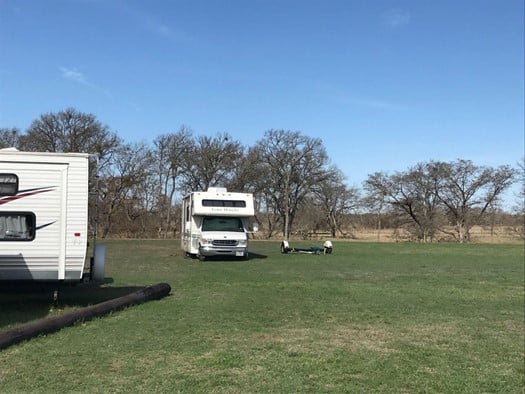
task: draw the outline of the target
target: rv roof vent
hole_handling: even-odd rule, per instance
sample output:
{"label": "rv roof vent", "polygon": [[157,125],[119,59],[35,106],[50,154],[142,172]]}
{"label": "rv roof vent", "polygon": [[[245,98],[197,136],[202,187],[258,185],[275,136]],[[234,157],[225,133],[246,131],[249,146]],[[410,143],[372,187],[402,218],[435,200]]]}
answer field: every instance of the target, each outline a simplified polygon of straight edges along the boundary
{"label": "rv roof vent", "polygon": [[209,187],[207,191],[210,192],[222,193],[226,193],[227,192],[227,188],[223,187]]}

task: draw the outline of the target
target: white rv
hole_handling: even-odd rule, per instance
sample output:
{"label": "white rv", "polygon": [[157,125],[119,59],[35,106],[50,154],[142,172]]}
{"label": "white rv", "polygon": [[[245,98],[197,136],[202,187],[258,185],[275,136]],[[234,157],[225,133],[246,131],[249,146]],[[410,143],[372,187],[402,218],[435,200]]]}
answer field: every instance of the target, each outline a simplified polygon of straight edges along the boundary
{"label": "white rv", "polygon": [[[83,277],[88,241],[88,173],[89,155],[81,153],[47,153],[25,152],[11,148],[0,150],[0,280],[80,281]],[[91,268],[99,271],[95,275],[98,279],[103,278],[103,257],[99,256]]]}
{"label": "white rv", "polygon": [[194,255],[203,261],[206,257],[217,256],[232,256],[244,258],[248,258],[248,236],[250,221],[255,215],[253,197],[251,193],[228,192],[226,188],[208,188],[207,192],[193,192],[183,198],[182,204],[181,245],[183,251],[190,255]]}

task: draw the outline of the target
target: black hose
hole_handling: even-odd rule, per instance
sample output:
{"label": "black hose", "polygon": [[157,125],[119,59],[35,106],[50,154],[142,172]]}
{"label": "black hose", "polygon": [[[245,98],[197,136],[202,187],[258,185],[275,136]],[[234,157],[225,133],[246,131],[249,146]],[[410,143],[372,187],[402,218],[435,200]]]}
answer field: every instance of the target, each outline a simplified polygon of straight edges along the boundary
{"label": "black hose", "polygon": [[171,289],[170,285],[166,283],[159,283],[121,297],[116,298],[94,305],[68,312],[58,316],[45,318],[0,332],[0,349],[4,349],[15,344],[42,334],[48,334],[74,324],[79,321],[87,321],[92,319],[123,308],[132,305],[140,304],[146,301],[160,299],[166,296],[170,293]]}

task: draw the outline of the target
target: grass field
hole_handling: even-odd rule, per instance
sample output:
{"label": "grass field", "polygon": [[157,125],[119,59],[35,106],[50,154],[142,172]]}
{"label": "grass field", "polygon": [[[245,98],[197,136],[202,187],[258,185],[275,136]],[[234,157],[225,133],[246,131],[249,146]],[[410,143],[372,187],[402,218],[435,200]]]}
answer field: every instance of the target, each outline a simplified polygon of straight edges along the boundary
{"label": "grass field", "polygon": [[[102,286],[82,285],[62,290],[60,309],[52,309],[48,293],[21,294],[13,291],[0,293],[0,329],[122,295],[147,285],[165,281],[172,286],[171,295],[159,301],[153,301],[13,346],[0,352],[0,392],[91,392],[100,393],[207,392],[249,393],[256,392],[357,392],[524,393],[524,245],[498,245],[334,243],[334,255],[279,254],[279,242],[252,242],[252,258],[247,261],[200,261],[183,258],[177,241],[109,241],[107,245],[107,276],[112,279]],[[294,242],[293,246],[312,244]]]}

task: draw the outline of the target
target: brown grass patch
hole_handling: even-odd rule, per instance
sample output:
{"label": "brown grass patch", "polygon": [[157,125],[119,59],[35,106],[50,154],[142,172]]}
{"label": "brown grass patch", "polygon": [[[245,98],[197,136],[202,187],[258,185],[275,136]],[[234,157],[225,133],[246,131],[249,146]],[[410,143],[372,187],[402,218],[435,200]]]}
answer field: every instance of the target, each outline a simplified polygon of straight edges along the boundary
{"label": "brown grass patch", "polygon": [[254,335],[248,340],[260,346],[279,345],[285,348],[288,353],[314,352],[317,354],[327,354],[339,349],[345,349],[353,352],[362,351],[371,351],[381,353],[389,353],[395,351],[390,345],[394,337],[393,333],[386,330],[375,327],[371,328],[362,328],[340,325],[335,325],[328,329],[309,328],[293,329],[282,328],[269,333],[259,334]]}
{"label": "brown grass patch", "polygon": [[[522,232],[509,226],[495,226],[492,228],[488,226],[474,226],[470,231],[472,243],[507,244],[512,244],[523,243],[523,239]],[[353,238],[347,240],[355,242],[399,242],[410,241],[412,238],[411,234],[405,229],[401,228],[396,229],[388,228],[379,230],[367,228],[352,229]],[[453,237],[438,232],[435,238],[435,242],[444,242],[442,241],[454,242]],[[322,239],[330,239],[330,236],[323,236]],[[453,232],[453,228],[447,228],[447,231]]]}

